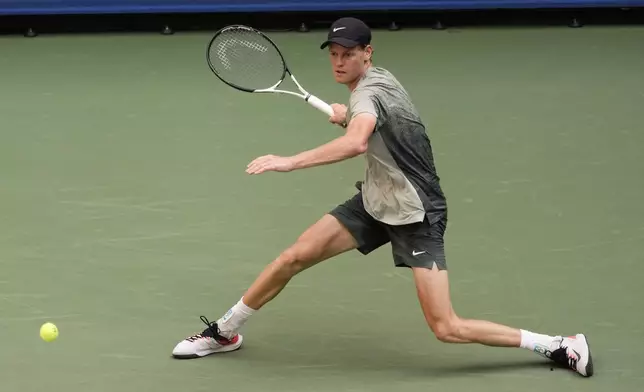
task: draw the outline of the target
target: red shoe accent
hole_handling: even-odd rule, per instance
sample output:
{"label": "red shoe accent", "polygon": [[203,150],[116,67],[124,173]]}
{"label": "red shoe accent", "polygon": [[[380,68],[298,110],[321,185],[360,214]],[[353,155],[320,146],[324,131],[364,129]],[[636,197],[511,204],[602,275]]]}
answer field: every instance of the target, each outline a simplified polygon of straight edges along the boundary
{"label": "red shoe accent", "polygon": [[222,345],[228,345],[237,343],[239,339],[239,335],[235,335],[232,339],[227,339],[223,337],[222,337],[219,339],[217,339],[217,342]]}

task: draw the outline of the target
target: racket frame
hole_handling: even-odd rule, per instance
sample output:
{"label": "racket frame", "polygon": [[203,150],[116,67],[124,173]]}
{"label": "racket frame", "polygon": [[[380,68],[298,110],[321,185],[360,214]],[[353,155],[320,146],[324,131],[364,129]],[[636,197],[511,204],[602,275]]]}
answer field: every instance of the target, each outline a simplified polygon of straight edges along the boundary
{"label": "racket frame", "polygon": [[[335,114],[331,106],[322,100],[305,90],[297,80],[289,68],[281,52],[278,47],[267,35],[260,31],[251,27],[243,25],[229,25],[216,32],[207,46],[206,56],[209,67],[214,74],[224,83],[238,90],[251,93],[274,93],[292,95],[300,98],[315,108],[331,117]],[[278,82],[269,88],[259,89],[250,89],[240,86],[228,81],[218,74],[210,56],[212,46],[219,35],[223,34],[227,31],[233,29],[242,29],[259,35],[272,45],[279,55],[283,66],[283,70],[282,75]],[[300,93],[292,91],[278,89],[279,85],[285,80],[287,73],[300,91]]]}

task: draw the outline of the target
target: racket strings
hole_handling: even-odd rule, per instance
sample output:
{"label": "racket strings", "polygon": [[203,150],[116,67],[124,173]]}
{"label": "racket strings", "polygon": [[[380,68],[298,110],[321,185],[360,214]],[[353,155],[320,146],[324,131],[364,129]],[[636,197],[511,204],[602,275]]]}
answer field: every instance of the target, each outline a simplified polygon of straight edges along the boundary
{"label": "racket strings", "polygon": [[209,56],[215,71],[220,77],[229,83],[251,90],[267,88],[271,87],[280,81],[284,75],[285,67],[282,57],[274,46],[260,34],[242,29],[231,29],[220,34],[211,45]]}

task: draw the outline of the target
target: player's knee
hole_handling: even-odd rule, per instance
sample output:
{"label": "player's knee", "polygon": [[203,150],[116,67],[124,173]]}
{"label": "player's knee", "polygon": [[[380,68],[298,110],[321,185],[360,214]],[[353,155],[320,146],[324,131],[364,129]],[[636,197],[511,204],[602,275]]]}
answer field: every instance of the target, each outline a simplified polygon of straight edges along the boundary
{"label": "player's knee", "polygon": [[315,258],[315,252],[307,242],[299,241],[282,252],[275,263],[280,272],[289,277],[291,277],[297,274],[307,268]]}
{"label": "player's knee", "polygon": [[453,342],[458,340],[460,327],[458,318],[454,316],[434,321],[430,324],[430,327],[437,339],[442,342],[449,343]]}
{"label": "player's knee", "polygon": [[452,328],[449,322],[445,321],[441,321],[435,323],[430,326],[435,336],[439,341],[444,342],[449,342],[450,338],[452,335]]}
{"label": "player's knee", "polygon": [[277,272],[286,277],[291,277],[295,275],[299,272],[298,261],[298,252],[291,247],[283,251],[275,261],[273,264]]}

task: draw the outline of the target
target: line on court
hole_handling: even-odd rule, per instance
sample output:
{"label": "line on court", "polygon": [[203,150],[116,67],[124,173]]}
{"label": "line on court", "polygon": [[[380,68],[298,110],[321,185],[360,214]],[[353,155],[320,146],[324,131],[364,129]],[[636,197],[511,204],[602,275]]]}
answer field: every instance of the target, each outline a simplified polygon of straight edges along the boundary
{"label": "line on court", "polygon": [[209,198],[196,198],[192,199],[184,199],[174,200],[158,201],[154,202],[146,203],[140,206],[147,207],[165,205],[186,204],[202,202],[212,200]]}
{"label": "line on court", "polygon": [[394,271],[393,274],[405,280],[409,281],[413,281],[414,280],[410,277],[404,275],[397,271]]}
{"label": "line on court", "polygon": [[133,359],[138,360],[143,359],[145,358],[141,356],[122,354],[111,353],[109,354],[102,354],[99,356],[108,358],[125,359]]}
{"label": "line on court", "polygon": [[588,248],[593,248],[598,247],[604,245],[610,245],[620,243],[630,242],[642,240],[644,239],[644,236],[638,236],[636,237],[631,237],[622,239],[618,239],[607,241],[602,241],[583,244],[577,245],[571,247],[550,249],[549,252],[562,252],[571,251]]}
{"label": "line on court", "polygon": [[45,312],[44,311],[28,303],[21,301],[17,301],[13,300],[8,296],[1,296],[0,298],[5,301],[17,306],[21,308],[28,308],[32,310],[32,312],[41,314]]}
{"label": "line on court", "polygon": [[530,179],[516,179],[512,180],[501,180],[498,182],[504,185],[514,184],[521,183],[530,183],[533,181]]}
{"label": "line on court", "polygon": [[172,256],[176,256],[176,253],[164,250],[156,249],[150,249],[146,248],[122,246],[122,245],[117,246],[109,242],[102,242],[101,245],[114,249],[141,252],[159,254],[167,255]]}
{"label": "line on court", "polygon": [[69,314],[65,315],[54,315],[42,316],[20,317],[16,317],[4,318],[0,320],[0,322],[9,321],[27,321],[50,320],[56,320],[60,319],[76,317],[81,316],[80,314]]}
{"label": "line on court", "polygon": [[49,296],[45,294],[40,294],[20,293],[0,293],[0,297],[7,299],[11,297],[16,297],[39,298],[46,298]]}
{"label": "line on court", "polygon": [[146,236],[113,238],[101,239],[92,241],[89,243],[110,243],[129,242],[133,242],[151,240],[164,239],[168,238],[185,236],[187,233],[177,232],[172,233],[168,233],[153,235]]}
{"label": "line on court", "polygon": [[91,207],[119,208],[143,210],[149,212],[161,212],[166,213],[175,211],[167,209],[162,209],[147,207],[145,205],[127,204],[119,204],[103,202],[93,201],[95,202],[87,201],[79,201],[68,200],[64,201],[58,201],[62,204],[67,204]]}
{"label": "line on court", "polygon": [[91,191],[103,189],[108,189],[111,187],[109,186],[89,186],[85,187],[70,187],[58,189],[58,192],[76,192]]}
{"label": "line on court", "polygon": [[284,366],[284,368],[293,369],[309,369],[321,368],[336,367],[340,366],[337,364],[321,364],[317,365],[300,365]]}

